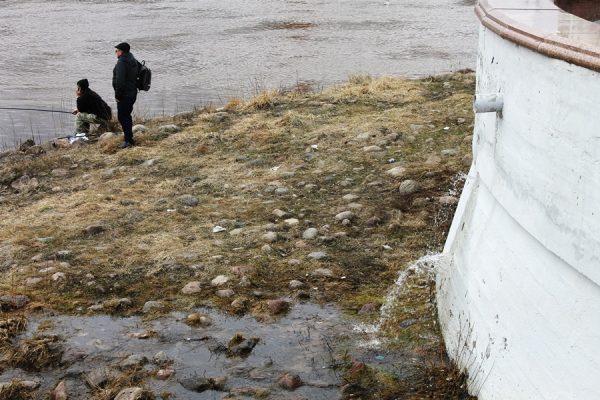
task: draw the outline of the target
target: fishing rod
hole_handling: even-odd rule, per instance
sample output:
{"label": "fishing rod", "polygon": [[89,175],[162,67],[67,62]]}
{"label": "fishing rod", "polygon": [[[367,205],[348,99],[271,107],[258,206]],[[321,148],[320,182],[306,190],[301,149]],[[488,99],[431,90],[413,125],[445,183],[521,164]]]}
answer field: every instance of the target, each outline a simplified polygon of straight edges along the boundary
{"label": "fishing rod", "polygon": [[27,108],[7,107],[0,107],[0,110],[5,110],[26,111],[32,111],[43,112],[60,113],[71,114],[73,113],[69,111],[53,110],[42,109],[32,108]]}

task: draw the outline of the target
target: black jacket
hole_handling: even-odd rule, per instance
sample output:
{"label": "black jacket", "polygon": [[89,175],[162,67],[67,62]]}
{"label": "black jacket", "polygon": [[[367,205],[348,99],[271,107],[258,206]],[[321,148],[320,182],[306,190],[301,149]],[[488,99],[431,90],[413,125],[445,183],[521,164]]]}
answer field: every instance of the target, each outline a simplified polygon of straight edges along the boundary
{"label": "black jacket", "polygon": [[92,90],[88,88],[89,89],[85,89],[77,99],[77,108],[78,112],[94,114],[99,118],[105,120],[110,120],[112,116],[112,110],[107,104],[97,93]]}
{"label": "black jacket", "polygon": [[118,58],[118,60],[113,70],[113,77],[112,84],[115,91],[115,98],[119,100],[123,97],[133,97],[137,96],[137,85],[138,63],[132,53],[128,53]]}

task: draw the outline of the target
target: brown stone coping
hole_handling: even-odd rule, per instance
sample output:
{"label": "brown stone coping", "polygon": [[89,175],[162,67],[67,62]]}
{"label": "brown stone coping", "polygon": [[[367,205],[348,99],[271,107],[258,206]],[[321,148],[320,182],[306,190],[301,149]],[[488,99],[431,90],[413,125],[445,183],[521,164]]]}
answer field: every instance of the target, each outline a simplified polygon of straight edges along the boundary
{"label": "brown stone coping", "polygon": [[596,9],[600,10],[600,4],[592,3],[593,7],[589,5],[591,0],[556,0],[556,5],[553,0],[479,0],[474,10],[484,26],[506,39],[545,55],[600,72],[600,25],[584,19],[564,10],[572,10],[580,15],[595,20]]}

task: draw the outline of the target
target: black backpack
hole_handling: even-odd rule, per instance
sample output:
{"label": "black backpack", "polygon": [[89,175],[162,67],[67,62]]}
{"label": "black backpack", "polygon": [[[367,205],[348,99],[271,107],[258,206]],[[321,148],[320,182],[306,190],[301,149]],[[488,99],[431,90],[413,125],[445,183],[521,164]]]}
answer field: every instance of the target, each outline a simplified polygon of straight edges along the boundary
{"label": "black backpack", "polygon": [[138,90],[143,91],[149,91],[151,86],[151,71],[145,64],[145,59],[140,63],[138,60],[138,69],[137,82],[136,82]]}

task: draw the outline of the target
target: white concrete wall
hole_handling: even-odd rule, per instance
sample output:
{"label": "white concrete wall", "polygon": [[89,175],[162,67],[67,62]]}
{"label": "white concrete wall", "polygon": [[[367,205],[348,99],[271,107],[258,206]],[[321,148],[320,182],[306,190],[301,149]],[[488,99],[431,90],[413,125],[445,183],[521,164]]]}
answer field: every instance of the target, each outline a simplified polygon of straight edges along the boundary
{"label": "white concrete wall", "polygon": [[507,41],[481,26],[477,78],[477,93],[503,93],[505,106],[502,114],[477,114],[473,145],[474,159],[468,182],[460,201],[445,249],[450,262],[438,272],[438,305],[441,324],[449,353],[470,374],[470,390],[481,399],[600,399],[600,74],[559,60],[549,58]]}

